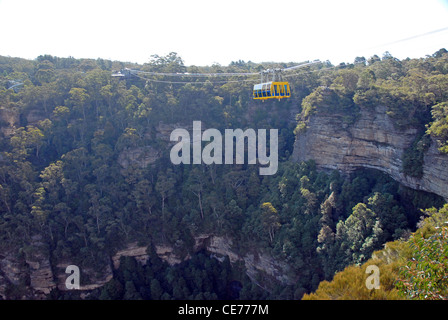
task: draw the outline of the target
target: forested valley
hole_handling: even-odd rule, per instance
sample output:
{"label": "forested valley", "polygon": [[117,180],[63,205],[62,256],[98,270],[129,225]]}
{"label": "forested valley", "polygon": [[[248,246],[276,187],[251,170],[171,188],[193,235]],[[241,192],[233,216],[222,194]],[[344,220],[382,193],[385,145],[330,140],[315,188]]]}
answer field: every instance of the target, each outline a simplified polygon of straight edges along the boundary
{"label": "forested valley", "polygon": [[[60,261],[69,261],[92,274],[82,273],[81,281],[89,284],[89,276],[103,273],[112,256],[132,242],[148,246],[148,260],[143,266],[132,257],[122,257],[112,279],[103,286],[89,292],[85,299],[271,299],[334,298],[322,288],[345,274],[354,275],[373,257],[380,257],[386,243],[400,248],[413,240],[426,249],[425,239],[434,235],[448,214],[443,197],[405,187],[379,171],[364,169],[347,176],[337,171],[320,170],[313,161],[292,162],[295,135],[306,128],[309,118],[323,103],[344,111],[348,125],[356,120],[360,109],[382,104],[387,106],[387,112],[399,128],[416,127],[420,133],[403,157],[403,172],[412,177],[421,177],[424,155],[430,136],[438,140],[440,152],[448,154],[448,52],[442,49],[424,58],[399,60],[388,54],[368,58],[358,57],[354,62],[335,66],[328,61],[301,69],[290,76],[292,98],[279,101],[253,101],[252,82],[235,77],[225,82],[212,78],[205,80],[186,76],[181,83],[162,76],[114,78],[111,74],[125,68],[164,73],[221,73],[257,72],[269,68],[284,68],[294,63],[259,63],[236,61],[227,66],[186,66],[176,53],[153,57],[143,65],[113,61],[40,56],[34,60],[0,57],[0,257],[11,251],[22,257],[38,253],[49,257],[54,269]],[[173,165],[170,160],[169,132],[176,128],[190,128],[194,120],[200,120],[205,128],[279,129],[279,166],[276,175],[260,176],[256,165]],[[287,264],[294,273],[292,283],[284,284],[261,274],[256,279],[247,277],[244,263],[231,263],[228,257],[217,258],[204,251],[194,252],[195,237],[204,234],[232,238],[233,250],[242,255],[260,250]],[[378,298],[420,298],[410,288],[413,274],[396,271],[411,259],[412,253],[393,267],[385,294]],[[18,282],[6,284],[5,295],[8,299],[22,299],[29,291],[30,277],[26,272]],[[183,262],[171,265],[159,258],[153,246],[157,244],[169,245]],[[78,291],[62,291],[56,288],[48,295],[48,299],[81,299]],[[412,236],[416,230],[423,230],[420,238]],[[446,251],[446,241],[439,250]],[[439,297],[447,294],[443,287]]]}

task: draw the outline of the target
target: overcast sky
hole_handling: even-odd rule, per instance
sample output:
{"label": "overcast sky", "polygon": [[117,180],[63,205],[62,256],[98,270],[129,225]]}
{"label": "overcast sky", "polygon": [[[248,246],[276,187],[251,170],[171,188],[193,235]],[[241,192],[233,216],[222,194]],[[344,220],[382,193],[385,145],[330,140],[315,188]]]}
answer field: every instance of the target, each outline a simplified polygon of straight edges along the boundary
{"label": "overcast sky", "polygon": [[442,48],[448,49],[448,0],[388,0],[364,1],[344,0],[334,1],[314,0],[310,1],[290,0],[269,1],[261,0],[179,0],[151,1],[129,0],[123,1],[107,0],[0,0],[0,55],[33,59],[40,55],[49,54],[60,57],[99,58],[142,63],[147,62],[153,54],[164,55],[174,51],[183,59],[186,65],[206,66],[216,63],[227,65],[232,61],[240,60],[258,62],[268,61],[283,62],[298,62],[317,59],[331,61],[334,65],[343,62],[352,62],[356,56],[370,57],[374,54],[381,56],[386,50],[399,59],[423,57]]}

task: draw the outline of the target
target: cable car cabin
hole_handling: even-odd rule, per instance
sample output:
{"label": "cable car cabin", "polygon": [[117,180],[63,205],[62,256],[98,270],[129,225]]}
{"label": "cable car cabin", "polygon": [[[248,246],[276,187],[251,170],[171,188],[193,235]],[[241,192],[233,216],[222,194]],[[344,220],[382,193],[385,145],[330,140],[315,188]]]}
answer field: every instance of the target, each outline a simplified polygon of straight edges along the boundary
{"label": "cable car cabin", "polygon": [[275,99],[290,98],[290,88],[288,82],[268,82],[254,85],[253,94],[253,98],[261,100],[271,99]]}

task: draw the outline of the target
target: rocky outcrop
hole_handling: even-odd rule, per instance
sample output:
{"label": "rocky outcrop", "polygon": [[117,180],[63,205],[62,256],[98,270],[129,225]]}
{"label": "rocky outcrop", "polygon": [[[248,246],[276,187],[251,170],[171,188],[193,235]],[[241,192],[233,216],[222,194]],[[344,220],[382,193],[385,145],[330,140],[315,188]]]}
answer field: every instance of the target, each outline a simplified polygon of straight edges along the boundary
{"label": "rocky outcrop", "polygon": [[134,164],[139,167],[143,168],[150,164],[153,164],[160,156],[160,152],[150,146],[145,146],[143,147],[131,148],[127,148],[121,152],[118,158],[118,162],[123,168],[127,168],[129,165]]}
{"label": "rocky outcrop", "polygon": [[392,120],[386,113],[386,107],[378,106],[374,109],[368,110],[364,108],[360,110],[360,114],[355,123],[349,125],[345,122],[343,114],[329,113],[319,111],[311,116],[306,129],[297,134],[292,158],[296,161],[314,160],[317,166],[323,169],[335,169],[345,173],[349,173],[360,168],[369,168],[379,170],[388,174],[395,180],[403,185],[417,190],[421,190],[437,194],[448,200],[448,156],[438,152],[436,142],[432,142],[429,150],[425,153],[422,178],[416,178],[405,175],[402,171],[402,164],[403,152],[412,144],[416,137],[417,130],[413,128],[402,130],[396,128]]}
{"label": "rocky outcrop", "polygon": [[[49,257],[41,252],[36,251],[24,258],[12,251],[0,256],[0,298],[10,298],[5,295],[8,285],[16,286],[28,282],[22,299],[43,299],[56,287],[62,291],[67,291],[66,281],[70,274],[65,273],[67,266],[72,265],[71,261],[61,261],[53,268],[51,267]],[[222,262],[227,255],[231,263],[242,262],[246,268],[247,275],[256,282],[260,275],[265,279],[269,278],[286,285],[294,282],[294,273],[286,263],[276,260],[269,254],[260,250],[254,250],[241,254],[234,248],[232,239],[227,237],[208,234],[203,234],[195,236],[195,244],[191,253],[206,250],[214,258]],[[120,257],[135,257],[137,261],[143,265],[148,261],[148,246],[131,243],[111,257],[111,265],[100,272],[83,268],[80,272],[81,279],[80,283],[81,297],[87,297],[90,291],[103,286],[113,277],[113,269],[120,268]],[[190,254],[182,258],[175,254],[174,246],[159,244],[154,246],[156,252],[161,259],[172,265],[178,264],[190,258]],[[24,282],[24,277],[30,280]]]}
{"label": "rocky outcrop", "polygon": [[38,123],[39,122],[46,119],[47,117],[47,116],[44,111],[45,110],[35,109],[31,109],[30,111],[26,113],[26,117],[27,125],[37,125]]}
{"label": "rocky outcrop", "polygon": [[18,285],[21,279],[19,275],[26,273],[17,256],[16,252],[12,251],[3,252],[0,256],[0,299],[7,299],[6,294],[7,288],[13,285]]}
{"label": "rocky outcrop", "polygon": [[52,289],[56,288],[56,284],[54,280],[53,273],[48,257],[41,253],[37,253],[32,259],[27,259],[26,262],[29,266],[30,270],[30,287],[34,289],[34,291],[42,296],[42,297],[50,293]]}
{"label": "rocky outcrop", "polygon": [[13,134],[16,127],[18,127],[19,123],[19,114],[16,110],[0,107],[0,130],[4,136],[9,136]]}
{"label": "rocky outcrop", "polygon": [[254,280],[261,274],[266,277],[270,277],[283,284],[293,284],[293,276],[290,267],[285,263],[275,259],[269,254],[258,249],[240,255],[233,247],[233,242],[231,238],[211,235],[200,235],[195,238],[195,250],[204,249],[213,254],[213,257],[219,259],[228,256],[231,263],[235,263],[240,261],[244,263],[247,275]]}
{"label": "rocky outcrop", "polygon": [[159,257],[170,265],[174,265],[180,263],[184,260],[179,257],[175,254],[174,249],[172,246],[166,245],[156,245],[155,248],[156,252]]}
{"label": "rocky outcrop", "polygon": [[17,292],[15,298],[30,299],[42,299],[54,289],[56,285],[48,254],[43,253],[46,252],[41,249],[42,245],[40,241],[40,237],[34,237],[32,245],[33,250],[27,250],[26,252],[14,250],[10,250],[3,252],[0,256],[0,298],[6,299],[6,292],[8,287],[13,287],[17,286],[23,288],[20,292],[21,297],[17,297]]}
{"label": "rocky outcrop", "polygon": [[[205,250],[210,253],[212,257],[222,261],[227,255],[231,263],[243,262],[247,270],[247,274],[251,279],[255,279],[260,274],[270,277],[284,284],[293,284],[293,277],[290,269],[287,264],[273,258],[270,254],[257,250],[243,254],[239,254],[237,249],[233,248],[233,242],[231,238],[220,236],[216,236],[209,234],[200,234],[195,237],[195,244],[191,253],[197,252],[201,250]],[[146,246],[138,246],[135,242],[126,248],[116,253],[112,259],[115,268],[119,268],[119,261],[122,256],[131,256],[136,258],[140,263],[145,264],[148,257]],[[172,246],[160,244],[155,246],[156,253],[159,257],[170,265],[174,265],[182,262],[190,258],[190,254],[183,258],[177,256]]]}
{"label": "rocky outcrop", "polygon": [[[119,154],[118,158],[118,162],[122,167],[126,169],[131,165],[135,165],[139,167],[144,168],[149,165],[154,163],[162,156],[163,150],[158,149],[150,145],[141,146],[130,148],[126,148]],[[164,141],[168,149],[169,148],[176,143],[175,142],[171,142],[170,139],[171,132],[177,128],[184,128],[188,130],[191,130],[192,125],[186,126],[179,124],[165,124],[161,121],[155,128],[154,132],[148,131],[144,136],[149,140],[154,139]]]}
{"label": "rocky outcrop", "polygon": [[145,265],[148,258],[147,250],[147,246],[140,246],[139,247],[137,243],[131,243],[128,247],[124,249],[119,251],[112,257],[113,265],[115,269],[119,268],[120,264],[120,258],[124,256],[128,256],[135,257],[135,259],[143,265]]}

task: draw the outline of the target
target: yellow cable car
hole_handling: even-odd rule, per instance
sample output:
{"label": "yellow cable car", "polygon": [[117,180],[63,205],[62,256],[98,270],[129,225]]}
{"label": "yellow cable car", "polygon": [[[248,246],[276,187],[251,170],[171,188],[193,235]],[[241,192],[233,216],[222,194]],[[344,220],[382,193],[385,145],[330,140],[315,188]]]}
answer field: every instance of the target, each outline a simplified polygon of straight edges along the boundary
{"label": "yellow cable car", "polygon": [[276,99],[281,100],[279,99],[288,98],[291,96],[290,87],[288,82],[283,80],[281,74],[283,69],[269,69],[261,72],[261,83],[254,85],[253,92],[253,99],[259,100]]}
{"label": "yellow cable car", "polygon": [[279,82],[275,82],[271,81],[273,82],[268,82],[254,85],[253,92],[253,99],[262,100],[272,99],[276,99],[289,98],[291,95],[289,83],[284,81]]}

